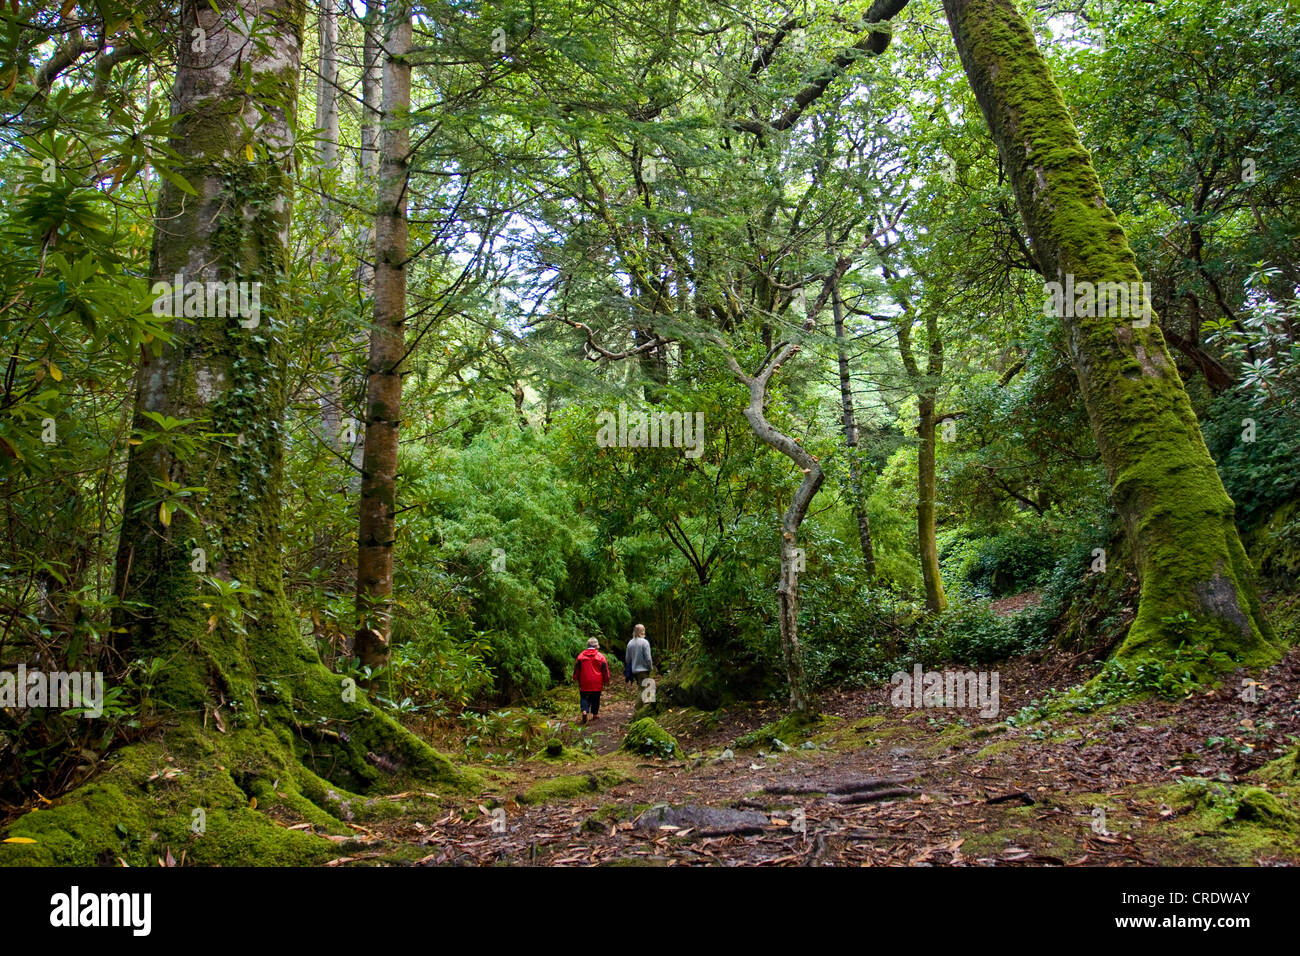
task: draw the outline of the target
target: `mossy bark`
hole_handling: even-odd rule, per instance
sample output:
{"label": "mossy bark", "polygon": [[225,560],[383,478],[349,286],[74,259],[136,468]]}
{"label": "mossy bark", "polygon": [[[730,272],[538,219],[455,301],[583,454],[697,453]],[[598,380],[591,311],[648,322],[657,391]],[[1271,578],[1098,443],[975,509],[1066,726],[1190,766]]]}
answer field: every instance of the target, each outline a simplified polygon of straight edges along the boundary
{"label": "mossy bark", "polygon": [[[261,282],[260,311],[175,319],[168,344],[143,358],[137,381],[135,429],[159,431],[146,412],[197,423],[218,437],[196,440],[193,427],[181,441],[146,440],[130,454],[115,588],[125,604],[116,617],[115,649],[125,659],[164,660],[149,697],[161,727],[152,740],[122,750],[98,780],[15,822],[9,835],[33,837],[36,844],[0,846],[0,863],[108,863],[188,847],[199,862],[307,862],[329,853],[324,841],[279,826],[267,809],[323,825],[339,824],[328,793],[372,790],[393,774],[454,782],[458,776],[448,761],[373,708],[325,668],[301,630],[282,589],[280,520],[285,392],[282,330],[295,316],[286,283],[291,202],[291,133],[305,8],[302,0],[230,0],[182,5],[174,107],[180,113],[172,145],[182,160],[176,171],[198,191],[192,197],[168,181],[160,190],[152,261],[155,280]],[[237,30],[239,16],[269,24],[269,46],[255,45]],[[207,818],[203,833],[195,832],[195,811]],[[190,41],[195,25],[205,31],[204,44]],[[128,840],[131,834],[156,834],[154,840]]]}
{"label": "mossy bark", "polygon": [[[1255,663],[1273,658],[1275,651],[1255,597],[1251,568],[1234,524],[1234,505],[1225,492],[1148,301],[1126,315],[1078,316],[1069,308],[1061,318],[1083,397],[1112,487],[1112,499],[1135,553],[1142,588],[1137,616],[1118,653],[1122,657],[1166,657],[1183,642],[1207,645],[1240,661]],[[1141,276],[1123,231],[1107,204],[1088,155],[1030,29],[1013,0],[944,0],[944,7],[964,67],[1006,167],[1041,270],[1047,281],[1141,283]],[[1194,623],[1178,620],[1186,612]]]}
{"label": "mossy bark", "polygon": [[[905,371],[918,399],[918,495],[917,514],[918,548],[925,592],[926,608],[929,613],[942,613],[948,606],[940,571],[936,531],[937,471],[936,464],[936,409],[938,386],[943,371],[944,355],[937,314],[932,309],[926,313],[925,324],[927,336],[927,366],[923,374],[915,357],[912,341],[912,326],[915,314],[907,297],[895,291],[896,298],[904,310],[896,326],[900,355]],[[887,264],[883,270],[886,280],[893,284],[898,277]]]}

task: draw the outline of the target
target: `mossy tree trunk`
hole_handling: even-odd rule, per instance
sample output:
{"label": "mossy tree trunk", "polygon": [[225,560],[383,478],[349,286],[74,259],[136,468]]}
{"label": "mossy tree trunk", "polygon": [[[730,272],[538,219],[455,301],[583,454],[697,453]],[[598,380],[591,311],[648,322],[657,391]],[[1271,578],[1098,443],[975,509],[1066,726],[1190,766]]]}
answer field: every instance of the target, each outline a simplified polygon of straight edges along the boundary
{"label": "mossy tree trunk", "polygon": [[[286,282],[291,193],[288,167],[304,12],[301,2],[279,0],[265,6],[229,0],[215,9],[197,1],[182,5],[180,46],[173,100],[178,118],[172,144],[182,159],[176,171],[195,188],[196,197],[165,181],[160,191],[150,270],[156,282],[235,282],[260,285],[258,313],[229,315],[230,307],[172,320],[172,341],[154,353],[145,348],[138,376],[134,425],[137,431],[158,431],[151,414],[197,423],[218,436],[189,450],[158,440],[131,449],[126,482],[125,518],[117,555],[116,592],[126,602],[140,601],[144,608],[119,612],[117,624],[125,629],[117,644],[124,656],[202,657],[200,667],[170,667],[162,674],[162,699],[181,710],[256,713],[255,656],[261,639],[277,642],[297,629],[283,597],[280,566],[279,489],[282,477],[281,420],[285,402],[282,346],[277,332],[293,315]],[[231,23],[242,16],[273,25],[276,45],[261,53]],[[235,600],[222,600],[210,582],[227,582]],[[252,87],[239,75],[241,60],[251,68]]]}
{"label": "mossy tree trunk", "polygon": [[[1274,655],[1252,585],[1253,572],[1234,525],[1234,507],[1221,482],[1154,316],[1131,303],[1126,315],[1078,316],[1069,308],[1061,318],[1083,398],[1111,484],[1113,504],[1124,523],[1142,584],[1137,617],[1117,653],[1122,657],[1168,656],[1186,639],[1247,662],[1265,661]],[[1123,230],[1105,201],[1100,184],[1060,93],[1014,0],[944,0],[944,7],[964,67],[1007,170],[1042,273],[1047,281],[1141,283],[1141,276]]]}
{"label": "mossy tree trunk", "polygon": [[931,613],[941,613],[948,607],[940,571],[936,532],[936,508],[937,486],[936,459],[936,425],[935,400],[932,394],[922,394],[919,399],[918,492],[917,517],[919,555],[922,569],[927,611]]}
{"label": "mossy tree trunk", "polygon": [[[918,399],[918,496],[917,513],[918,547],[928,613],[942,613],[948,606],[940,572],[936,534],[937,471],[936,466],[937,395],[944,364],[943,344],[937,315],[932,308],[926,312],[925,325],[927,336],[927,365],[923,373],[916,359],[912,342],[912,324],[915,316],[909,299],[895,288],[894,294],[903,311],[897,322],[896,331],[900,355],[907,376]],[[892,287],[898,282],[898,275],[886,264],[881,271]]]}
{"label": "mossy tree trunk", "polygon": [[[283,591],[281,561],[282,420],[285,408],[283,327],[297,317],[287,284],[293,123],[305,8],[303,0],[188,0],[180,7],[178,60],[174,91],[176,171],[197,191],[193,197],[167,180],[158,200],[151,270],[156,281],[260,283],[260,309],[204,309],[173,322],[170,341],[144,355],[138,376],[134,423],[137,432],[160,431],[154,415],[195,423],[218,438],[143,441],[129,455],[115,588],[125,603],[116,616],[116,649],[125,659],[161,660],[149,697],[160,732],[113,755],[104,774],[47,809],[21,817],[8,831],[35,843],[0,846],[0,863],[150,863],[168,848],[197,862],[249,863],[308,862],[330,855],[330,844],[302,831],[288,831],[266,812],[277,809],[324,827],[342,828],[331,802],[385,781],[385,773],[400,769],[427,779],[456,779],[448,762],[383,715],[326,669],[302,632]],[[262,23],[267,45],[250,41],[242,24]],[[122,833],[150,835],[127,844]]]}
{"label": "mossy tree trunk", "polygon": [[406,354],[405,333],[408,250],[407,194],[409,167],[409,116],[412,72],[405,58],[412,42],[412,25],[406,0],[390,0],[385,7],[386,34],[382,97],[383,127],[380,146],[379,200],[376,221],[376,265],[374,279],[374,326],[370,340],[358,551],[357,599],[359,620],[353,651],[365,666],[380,667],[388,662],[393,587],[397,465],[403,366]]}

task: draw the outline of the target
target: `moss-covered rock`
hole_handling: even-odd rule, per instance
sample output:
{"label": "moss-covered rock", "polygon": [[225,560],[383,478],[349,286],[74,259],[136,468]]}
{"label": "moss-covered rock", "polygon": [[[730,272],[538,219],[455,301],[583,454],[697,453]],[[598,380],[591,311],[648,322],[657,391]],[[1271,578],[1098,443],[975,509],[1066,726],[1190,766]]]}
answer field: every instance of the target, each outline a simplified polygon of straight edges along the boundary
{"label": "moss-covered rock", "polygon": [[672,758],[680,758],[684,755],[676,739],[660,727],[653,718],[646,717],[632,723],[629,727],[622,745],[622,749],[645,756]]}
{"label": "moss-covered rock", "polygon": [[584,751],[566,745],[558,739],[552,739],[539,751],[534,755],[534,759],[555,763],[576,762],[588,761],[592,759],[592,755]]}
{"label": "moss-covered rock", "polygon": [[519,804],[532,805],[573,798],[599,792],[628,780],[627,776],[617,771],[609,770],[570,775],[563,775],[539,781],[517,797]]}
{"label": "moss-covered rock", "polygon": [[1249,787],[1238,793],[1234,816],[1236,820],[1256,823],[1275,829],[1294,830],[1297,822],[1296,814],[1280,802],[1276,796],[1261,787]]}
{"label": "moss-covered rock", "polygon": [[777,740],[789,747],[799,740],[808,736],[826,722],[826,717],[810,715],[802,712],[795,712],[779,720],[768,724],[742,735],[735,740],[734,747],[741,749],[751,749],[757,747],[770,747],[777,746]]}

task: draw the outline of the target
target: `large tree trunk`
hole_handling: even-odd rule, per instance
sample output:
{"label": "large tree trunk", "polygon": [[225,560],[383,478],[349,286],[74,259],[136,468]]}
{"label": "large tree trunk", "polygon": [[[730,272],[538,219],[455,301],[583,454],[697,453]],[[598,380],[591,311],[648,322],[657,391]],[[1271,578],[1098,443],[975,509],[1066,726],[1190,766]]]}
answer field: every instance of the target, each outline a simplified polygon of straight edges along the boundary
{"label": "large tree trunk", "polygon": [[861,479],[861,468],[858,456],[858,433],[852,397],[851,378],[844,327],[843,304],[837,284],[832,293],[833,316],[837,350],[842,409],[842,418],[848,462],[851,505],[856,521],[865,570],[869,577],[874,577],[875,570],[874,554]]}
{"label": "large tree trunk", "polygon": [[[1203,643],[1245,662],[1265,661],[1275,654],[1252,587],[1252,570],[1233,521],[1234,506],[1223,487],[1156,321],[1126,316],[1077,317],[1067,308],[1061,318],[1085,403],[1112,487],[1112,501],[1124,524],[1142,584],[1138,614],[1118,654],[1122,656],[1166,656],[1184,641]],[[1043,274],[1047,281],[1140,283],[1141,276],[1126,237],[1110,209],[1060,93],[1014,0],[943,0],[964,68],[996,141]]]}
{"label": "large tree trunk", "polygon": [[403,0],[391,0],[384,9],[387,25],[383,74],[383,127],[380,150],[379,204],[376,219],[376,251],[374,320],[367,371],[368,381],[360,512],[357,595],[359,621],[353,652],[367,667],[381,667],[388,661],[393,585],[397,463],[401,407],[402,366],[405,355],[406,271],[408,252],[407,189],[409,162],[410,67],[405,58],[413,37],[410,13]]}
{"label": "large tree trunk", "polygon": [[[123,856],[133,865],[151,863],[169,847],[197,862],[263,864],[319,861],[333,852],[328,842],[276,822],[288,816],[343,830],[326,795],[369,788],[384,778],[375,765],[455,778],[448,762],[374,709],[326,670],[302,633],[282,587],[280,519],[283,417],[286,398],[282,326],[295,318],[286,286],[290,227],[292,132],[305,6],[295,0],[186,0],[181,7],[172,146],[180,158],[176,170],[198,193],[193,197],[164,181],[158,201],[151,271],[156,281],[261,283],[259,296],[236,314],[207,305],[172,323],[172,339],[153,354],[146,346],[138,378],[134,421],[137,431],[158,431],[148,412],[201,423],[204,432],[233,436],[186,443],[146,441],[130,451],[115,589],[124,602],[116,617],[115,649],[125,660],[164,661],[152,678],[148,704],[163,720],[163,732],[121,750],[104,774],[57,804],[17,820],[9,832],[36,842],[0,845],[0,862],[103,864]],[[270,25],[255,45],[240,29],[242,18]],[[122,842],[121,832],[151,835],[133,847]]]}

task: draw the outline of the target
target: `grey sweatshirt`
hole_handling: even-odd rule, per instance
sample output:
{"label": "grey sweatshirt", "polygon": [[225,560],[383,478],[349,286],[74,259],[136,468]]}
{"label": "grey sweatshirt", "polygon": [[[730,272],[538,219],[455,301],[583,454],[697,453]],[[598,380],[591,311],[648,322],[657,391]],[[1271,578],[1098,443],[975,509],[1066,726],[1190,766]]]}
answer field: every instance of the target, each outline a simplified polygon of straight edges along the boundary
{"label": "grey sweatshirt", "polygon": [[631,639],[626,646],[625,659],[632,673],[647,673],[652,670],[653,664],[649,642],[643,637]]}

